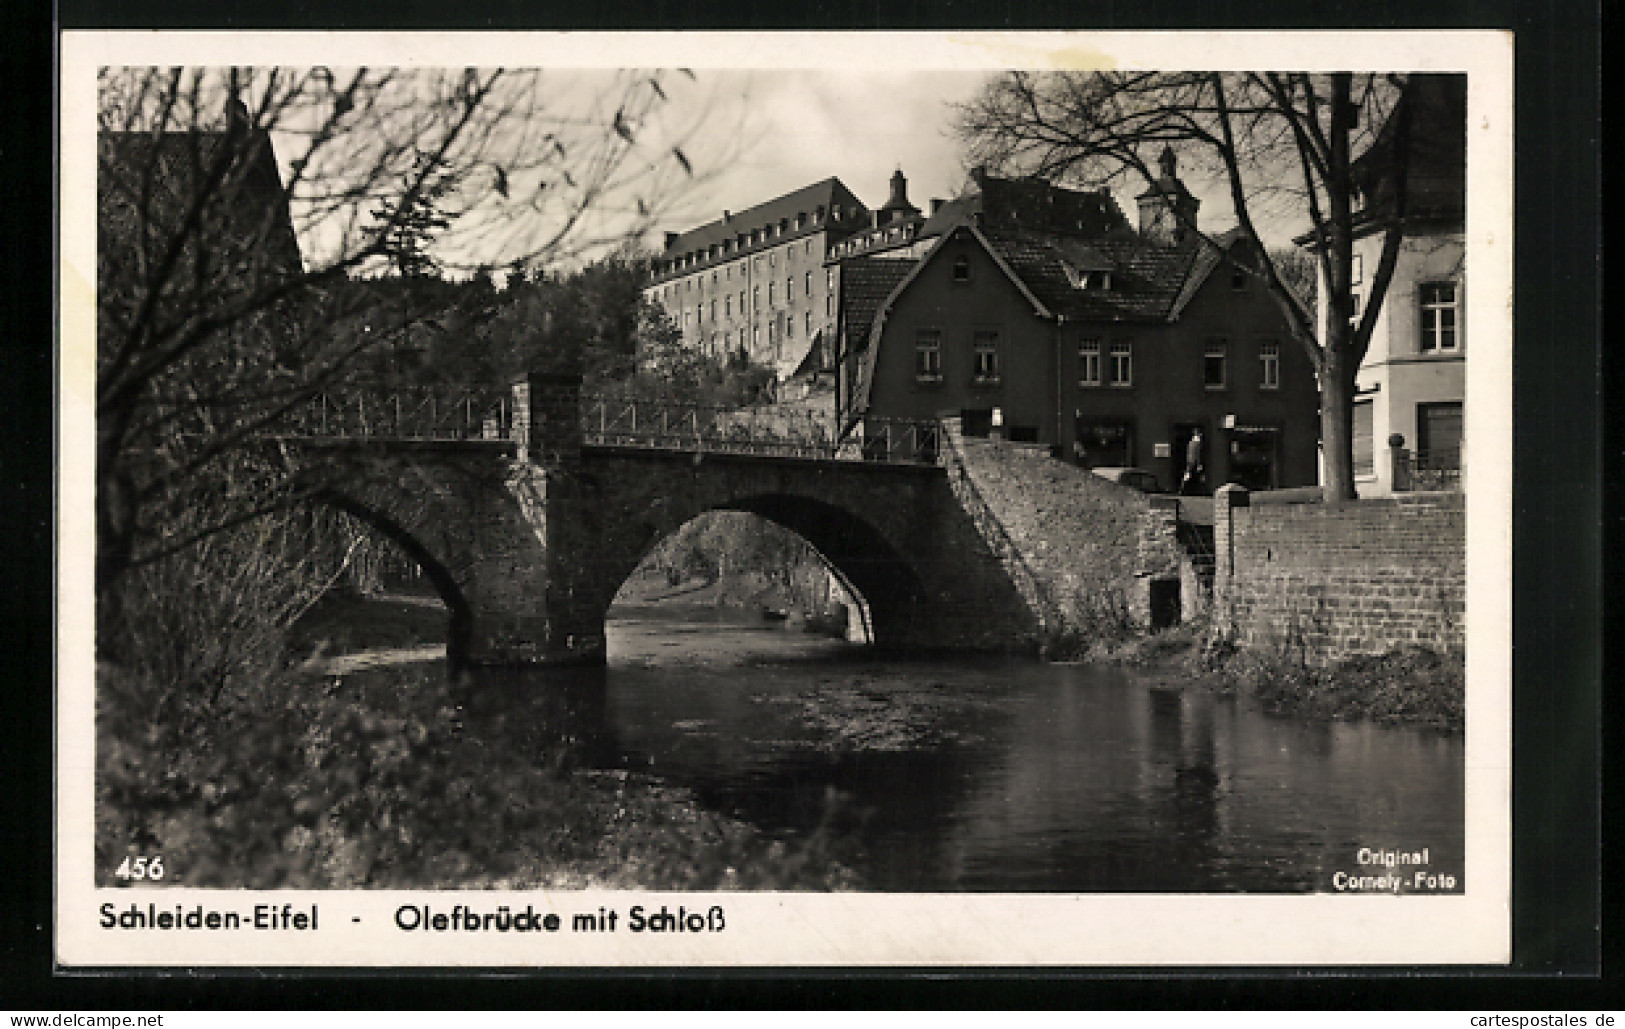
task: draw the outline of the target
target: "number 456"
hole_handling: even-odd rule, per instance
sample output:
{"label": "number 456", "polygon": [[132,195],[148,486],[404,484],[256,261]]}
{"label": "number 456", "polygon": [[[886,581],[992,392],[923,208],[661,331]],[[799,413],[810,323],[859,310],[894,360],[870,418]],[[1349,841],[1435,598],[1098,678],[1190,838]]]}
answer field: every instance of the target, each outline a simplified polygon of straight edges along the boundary
{"label": "number 456", "polygon": [[161,880],[165,874],[162,856],[155,856],[151,858],[133,857],[127,855],[113,874],[118,878],[128,880]]}

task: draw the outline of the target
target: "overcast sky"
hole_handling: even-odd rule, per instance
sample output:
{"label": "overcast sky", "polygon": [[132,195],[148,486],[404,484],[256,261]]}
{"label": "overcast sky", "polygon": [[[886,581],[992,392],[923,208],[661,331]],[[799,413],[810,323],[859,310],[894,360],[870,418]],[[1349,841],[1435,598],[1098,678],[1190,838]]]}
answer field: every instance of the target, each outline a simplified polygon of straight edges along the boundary
{"label": "overcast sky", "polygon": [[[684,105],[705,104],[716,113],[705,121],[690,145],[700,170],[716,174],[698,186],[660,231],[684,231],[720,217],[724,209],[736,212],[832,175],[837,177],[872,210],[887,201],[891,173],[900,167],[907,178],[909,200],[926,211],[931,197],[952,198],[965,187],[967,170],[962,150],[952,133],[953,105],[971,99],[994,72],[914,70],[910,71],[790,70],[780,72],[703,70],[689,91],[672,94],[676,121]],[[1179,168],[1185,185],[1201,201],[1200,224],[1205,231],[1219,232],[1235,224],[1225,183],[1193,166],[1196,154],[1187,154]],[[1260,229],[1270,242],[1285,246],[1301,226],[1260,205]],[[1135,196],[1146,187],[1138,181],[1114,183],[1114,194],[1131,224],[1138,224]],[[649,243],[659,247],[659,234]]]}
{"label": "overcast sky", "polygon": [[[677,232],[719,217],[723,209],[737,211],[834,175],[872,209],[886,202],[892,172],[900,167],[908,180],[909,199],[923,210],[932,196],[947,198],[959,192],[965,177],[960,148],[950,133],[951,104],[970,99],[987,76],[980,72],[833,72],[829,71],[739,72],[705,70],[695,85],[707,88],[720,116],[708,118],[693,144],[700,170],[717,172],[717,177],[698,186],[678,217],[685,222],[662,227]],[[739,152],[732,160],[712,160],[732,146]],[[689,100],[679,93],[673,103]]]}

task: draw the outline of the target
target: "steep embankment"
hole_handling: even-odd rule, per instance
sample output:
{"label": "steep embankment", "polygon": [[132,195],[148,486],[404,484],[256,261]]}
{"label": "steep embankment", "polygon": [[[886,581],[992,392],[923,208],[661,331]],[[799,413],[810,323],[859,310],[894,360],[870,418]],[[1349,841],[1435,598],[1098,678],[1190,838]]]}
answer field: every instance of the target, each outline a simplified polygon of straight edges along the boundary
{"label": "steep embankment", "polygon": [[1050,456],[1046,447],[964,437],[950,419],[947,456],[950,485],[1029,602],[1041,612],[1050,650],[1080,651],[1092,643],[1116,638],[1146,621],[1146,583],[1151,577],[1180,576],[1182,560],[1174,536],[1172,512],[1155,511],[1147,497]]}

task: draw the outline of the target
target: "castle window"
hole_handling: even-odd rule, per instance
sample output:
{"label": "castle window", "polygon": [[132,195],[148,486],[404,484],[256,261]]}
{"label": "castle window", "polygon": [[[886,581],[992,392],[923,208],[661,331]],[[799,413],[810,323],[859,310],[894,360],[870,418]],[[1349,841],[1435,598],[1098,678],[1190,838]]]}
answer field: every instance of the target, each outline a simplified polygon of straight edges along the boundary
{"label": "castle window", "polygon": [[1079,353],[1079,386],[1096,387],[1101,386],[1101,363],[1102,355],[1100,339],[1085,339],[1080,342]]}
{"label": "castle window", "polygon": [[1264,340],[1259,343],[1260,369],[1260,390],[1279,390],[1280,382],[1280,344],[1273,340]]}
{"label": "castle window", "polygon": [[1208,390],[1222,390],[1226,388],[1227,341],[1223,338],[1212,338],[1205,343],[1203,368],[1204,380],[1204,388]]}
{"label": "castle window", "polygon": [[916,335],[915,356],[915,377],[918,382],[940,382],[942,378],[941,367],[941,338],[939,330],[919,330]]}
{"label": "castle window", "polygon": [[1452,282],[1421,283],[1419,290],[1421,305],[1421,331],[1420,350],[1425,353],[1456,351],[1459,347],[1457,309],[1457,284]]}

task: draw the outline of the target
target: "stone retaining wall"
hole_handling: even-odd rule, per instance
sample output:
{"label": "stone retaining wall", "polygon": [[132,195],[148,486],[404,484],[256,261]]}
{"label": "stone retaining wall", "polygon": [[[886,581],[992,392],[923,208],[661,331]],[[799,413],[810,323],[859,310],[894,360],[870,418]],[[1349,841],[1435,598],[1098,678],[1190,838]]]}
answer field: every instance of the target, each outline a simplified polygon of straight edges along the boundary
{"label": "stone retaining wall", "polygon": [[1217,491],[1214,508],[1216,557],[1215,600],[1218,614],[1233,626],[1239,643],[1249,648],[1296,647],[1313,660],[1327,661],[1358,654],[1380,654],[1408,644],[1447,650],[1464,646],[1465,574],[1465,507],[1460,493],[1407,494],[1335,504],[1255,504],[1245,489],[1231,485]]}
{"label": "stone retaining wall", "polygon": [[1203,601],[1191,563],[1176,537],[1177,504],[1170,499],[1149,497],[1050,456],[1047,446],[962,436],[957,419],[945,419],[949,485],[1028,604],[1040,613],[1046,633],[1095,631],[1150,625],[1153,589],[1170,591],[1187,619],[1200,611]]}

